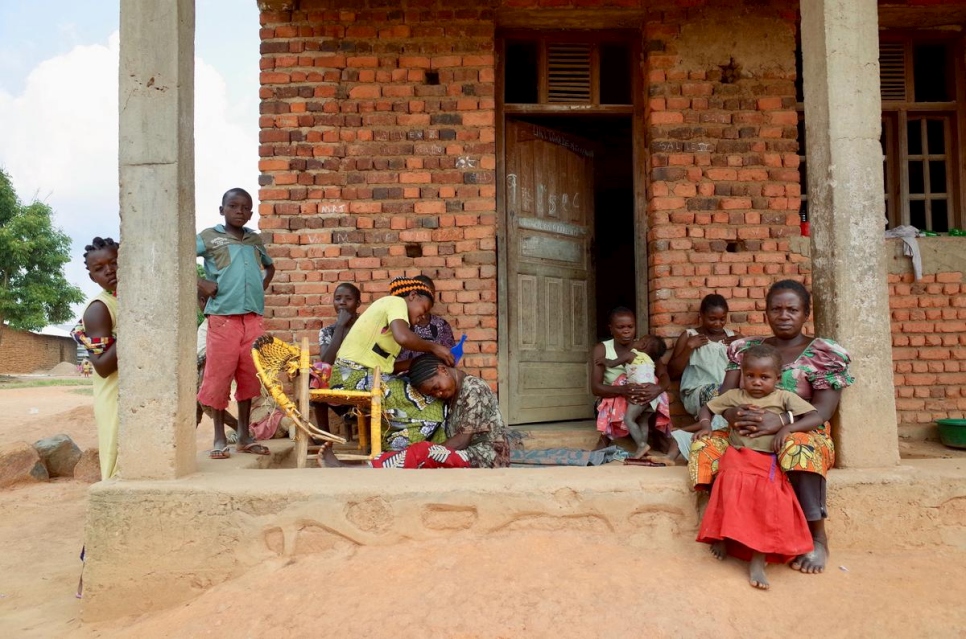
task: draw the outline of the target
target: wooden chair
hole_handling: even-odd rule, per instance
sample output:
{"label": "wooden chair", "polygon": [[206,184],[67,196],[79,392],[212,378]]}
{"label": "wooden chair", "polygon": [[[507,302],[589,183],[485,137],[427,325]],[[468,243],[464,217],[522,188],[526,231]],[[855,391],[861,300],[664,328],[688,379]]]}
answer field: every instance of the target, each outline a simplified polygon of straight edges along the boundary
{"label": "wooden chair", "polygon": [[[296,444],[296,466],[304,469],[309,458],[316,459],[318,447],[312,447],[315,454],[310,454],[310,438],[320,439],[334,443],[347,443],[343,437],[318,429],[309,420],[310,402],[320,402],[332,405],[351,405],[356,407],[360,449],[364,449],[371,442],[370,455],[338,454],[340,460],[367,460],[381,454],[381,427],[382,405],[381,375],[378,369],[374,372],[373,387],[371,391],[310,389],[310,368],[308,338],[303,338],[300,348],[267,334],[258,338],[253,345],[252,355],[259,379],[283,411],[296,425],[294,436]],[[285,394],[279,377],[282,373],[296,380],[296,395],[298,406]],[[367,415],[372,416],[367,427]]]}

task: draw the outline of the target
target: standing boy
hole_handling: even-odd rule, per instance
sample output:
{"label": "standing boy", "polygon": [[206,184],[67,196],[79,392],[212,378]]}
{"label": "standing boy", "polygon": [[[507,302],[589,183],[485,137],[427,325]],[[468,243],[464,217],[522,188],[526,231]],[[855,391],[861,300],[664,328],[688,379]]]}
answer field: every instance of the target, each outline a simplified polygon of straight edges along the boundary
{"label": "standing boy", "polygon": [[199,293],[209,298],[204,311],[208,319],[208,332],[206,340],[206,362],[203,381],[198,394],[198,402],[213,409],[214,445],[209,454],[211,459],[224,459],[230,457],[224,427],[224,415],[228,405],[232,379],[236,382],[235,398],[238,404],[238,439],[235,452],[268,455],[268,448],[256,443],[249,432],[251,400],[260,394],[260,388],[251,354],[252,342],[263,333],[264,293],[274,276],[275,268],[259,234],[243,226],[252,218],[253,199],[244,189],[234,188],[224,193],[219,211],[226,222],[198,233],[196,241],[197,255],[204,257],[204,267],[207,279],[198,281]]}

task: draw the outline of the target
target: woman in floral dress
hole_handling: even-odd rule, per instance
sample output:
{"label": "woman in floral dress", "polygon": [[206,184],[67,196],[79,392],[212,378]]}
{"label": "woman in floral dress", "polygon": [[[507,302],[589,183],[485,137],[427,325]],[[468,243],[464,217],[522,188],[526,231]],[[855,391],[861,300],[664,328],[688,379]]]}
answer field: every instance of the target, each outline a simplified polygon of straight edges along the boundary
{"label": "woman in floral dress", "polygon": [[[778,349],[784,362],[779,388],[795,393],[816,407],[816,412],[791,424],[783,424],[779,417],[752,407],[739,407],[726,411],[725,418],[743,434],[751,437],[779,435],[785,440],[777,461],[790,481],[807,520],[814,544],[814,550],[795,559],[790,566],[805,573],[818,573],[824,570],[828,554],[828,544],[824,521],[827,516],[826,497],[826,473],[834,465],[834,449],[828,421],[837,409],[842,390],[855,382],[849,371],[850,358],[846,350],[832,340],[804,335],[802,329],[810,313],[810,294],[800,283],[790,280],[776,282],[769,290],[766,299],[766,318],[773,333],[771,337],[742,339],[732,343],[728,351],[729,362],[721,392],[739,387],[740,365],[745,350],[755,344],[766,343]],[[708,490],[718,470],[718,461],[729,446],[727,432],[702,430],[695,434],[690,453],[689,466],[692,483],[697,490]]]}

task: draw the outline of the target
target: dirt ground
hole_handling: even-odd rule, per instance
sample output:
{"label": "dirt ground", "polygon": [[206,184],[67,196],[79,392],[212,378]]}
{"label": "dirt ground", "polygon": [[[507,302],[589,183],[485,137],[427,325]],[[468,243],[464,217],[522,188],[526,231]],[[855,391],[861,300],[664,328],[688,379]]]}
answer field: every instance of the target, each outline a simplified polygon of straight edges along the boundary
{"label": "dirt ground", "polygon": [[[159,613],[98,624],[80,624],[81,602],[73,597],[80,566],[87,487],[70,479],[0,491],[0,637],[304,637],[545,637],[564,638],[801,636],[806,637],[966,637],[966,552],[934,548],[874,554],[834,548],[835,521],[829,523],[834,551],[828,573],[809,577],[780,566],[769,568],[772,591],[756,592],[745,583],[745,565],[737,561],[715,562],[701,545],[682,539],[662,548],[615,544],[611,538],[582,533],[507,533],[488,537],[458,536],[434,549],[415,542],[390,548],[362,547],[264,564],[237,580],[217,586],[191,602]],[[69,387],[0,390],[0,441],[33,440],[65,431],[82,447],[95,445],[90,396]],[[199,450],[207,447],[210,432],[199,432]]]}

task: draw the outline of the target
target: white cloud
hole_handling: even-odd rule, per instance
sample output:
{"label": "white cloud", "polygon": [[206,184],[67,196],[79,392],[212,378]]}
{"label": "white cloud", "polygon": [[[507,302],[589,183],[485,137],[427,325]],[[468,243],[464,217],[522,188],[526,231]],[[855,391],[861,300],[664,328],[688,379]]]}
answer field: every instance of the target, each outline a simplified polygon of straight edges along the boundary
{"label": "white cloud", "polygon": [[[67,53],[41,62],[30,72],[20,95],[0,94],[0,165],[9,173],[22,200],[41,199],[56,210],[56,223],[73,239],[73,259],[67,270],[68,278],[93,295],[97,287],[89,281],[82,260],[83,247],[95,235],[119,237],[117,148],[118,120],[117,110],[119,37],[116,31],[105,44],[76,46]],[[196,176],[196,221],[199,229],[219,223],[218,207],[223,191],[239,185],[257,197],[257,104],[231,105],[226,84],[220,72],[199,58],[196,62],[195,124]]]}

